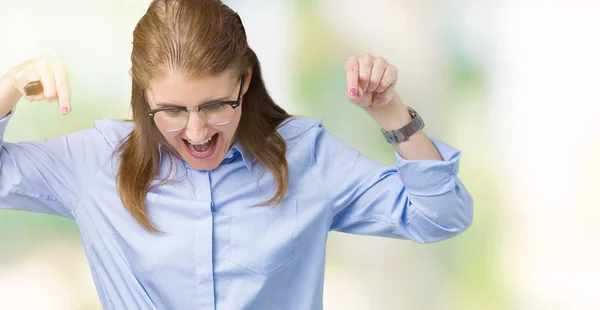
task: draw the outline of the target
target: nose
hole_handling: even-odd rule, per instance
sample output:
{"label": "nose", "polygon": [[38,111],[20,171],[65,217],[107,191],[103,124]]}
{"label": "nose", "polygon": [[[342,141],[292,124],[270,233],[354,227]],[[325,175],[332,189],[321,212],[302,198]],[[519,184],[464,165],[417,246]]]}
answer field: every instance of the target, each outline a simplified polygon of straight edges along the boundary
{"label": "nose", "polygon": [[207,138],[208,131],[208,127],[196,111],[189,111],[189,117],[188,122],[186,128],[186,136],[191,142],[196,143],[203,141]]}

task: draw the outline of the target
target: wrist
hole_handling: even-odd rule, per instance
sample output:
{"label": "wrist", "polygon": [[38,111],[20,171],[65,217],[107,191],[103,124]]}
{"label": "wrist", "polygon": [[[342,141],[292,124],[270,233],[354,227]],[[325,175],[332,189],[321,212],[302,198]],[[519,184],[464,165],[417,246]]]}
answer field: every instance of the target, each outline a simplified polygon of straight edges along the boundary
{"label": "wrist", "polygon": [[397,93],[389,104],[373,108],[372,107],[368,107],[364,109],[379,125],[383,129],[386,131],[390,131],[404,127],[412,121],[412,117],[404,104],[401,100]]}
{"label": "wrist", "polygon": [[11,112],[21,98],[21,94],[15,87],[15,78],[14,69],[13,68],[1,77],[0,78],[0,117],[3,117]]}
{"label": "wrist", "polygon": [[13,67],[0,77],[0,83],[3,87],[7,86],[11,86],[12,88],[16,90],[16,88],[14,86],[16,78],[16,68]]}

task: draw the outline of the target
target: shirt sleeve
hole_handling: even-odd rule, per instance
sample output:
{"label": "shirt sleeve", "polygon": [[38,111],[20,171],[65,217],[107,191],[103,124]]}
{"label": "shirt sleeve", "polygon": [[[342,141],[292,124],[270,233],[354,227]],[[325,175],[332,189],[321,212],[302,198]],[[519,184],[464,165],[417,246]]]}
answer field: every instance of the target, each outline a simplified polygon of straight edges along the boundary
{"label": "shirt sleeve", "polygon": [[3,141],[5,129],[14,112],[0,120],[0,209],[30,211],[50,214],[73,218],[72,211],[90,178],[99,166],[99,161],[107,152],[107,144],[103,137],[97,129],[79,131],[53,139],[28,142],[9,143]]}
{"label": "shirt sleeve", "polygon": [[456,235],[468,228],[472,223],[473,199],[457,175],[461,153],[445,143],[431,139],[443,157],[443,161],[427,160],[405,160],[397,152],[395,166],[384,166],[364,156],[329,133],[321,126],[316,137],[313,168],[316,173],[316,178],[321,184],[333,210],[331,230],[356,234],[408,239],[421,243],[440,241]]}

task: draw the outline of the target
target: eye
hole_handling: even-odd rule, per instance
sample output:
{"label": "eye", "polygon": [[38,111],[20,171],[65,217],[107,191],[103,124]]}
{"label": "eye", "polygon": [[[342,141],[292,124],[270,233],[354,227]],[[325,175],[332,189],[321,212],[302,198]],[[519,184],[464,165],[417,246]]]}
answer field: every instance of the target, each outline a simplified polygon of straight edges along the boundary
{"label": "eye", "polygon": [[182,109],[169,109],[167,110],[163,110],[164,113],[168,116],[177,116],[181,115],[186,111]]}
{"label": "eye", "polygon": [[223,103],[214,103],[212,104],[207,105],[201,108],[204,113],[207,113],[216,112],[221,110],[227,105]]}

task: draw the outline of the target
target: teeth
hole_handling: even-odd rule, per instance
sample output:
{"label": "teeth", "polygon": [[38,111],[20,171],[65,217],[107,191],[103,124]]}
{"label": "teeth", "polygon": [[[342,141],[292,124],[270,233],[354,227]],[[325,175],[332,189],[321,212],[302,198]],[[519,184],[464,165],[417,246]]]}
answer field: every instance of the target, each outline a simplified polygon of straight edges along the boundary
{"label": "teeth", "polygon": [[186,140],[188,144],[193,145],[202,145],[208,143],[210,140],[211,142],[212,136],[207,139],[201,142],[197,143],[193,143],[191,142],[192,141]]}

